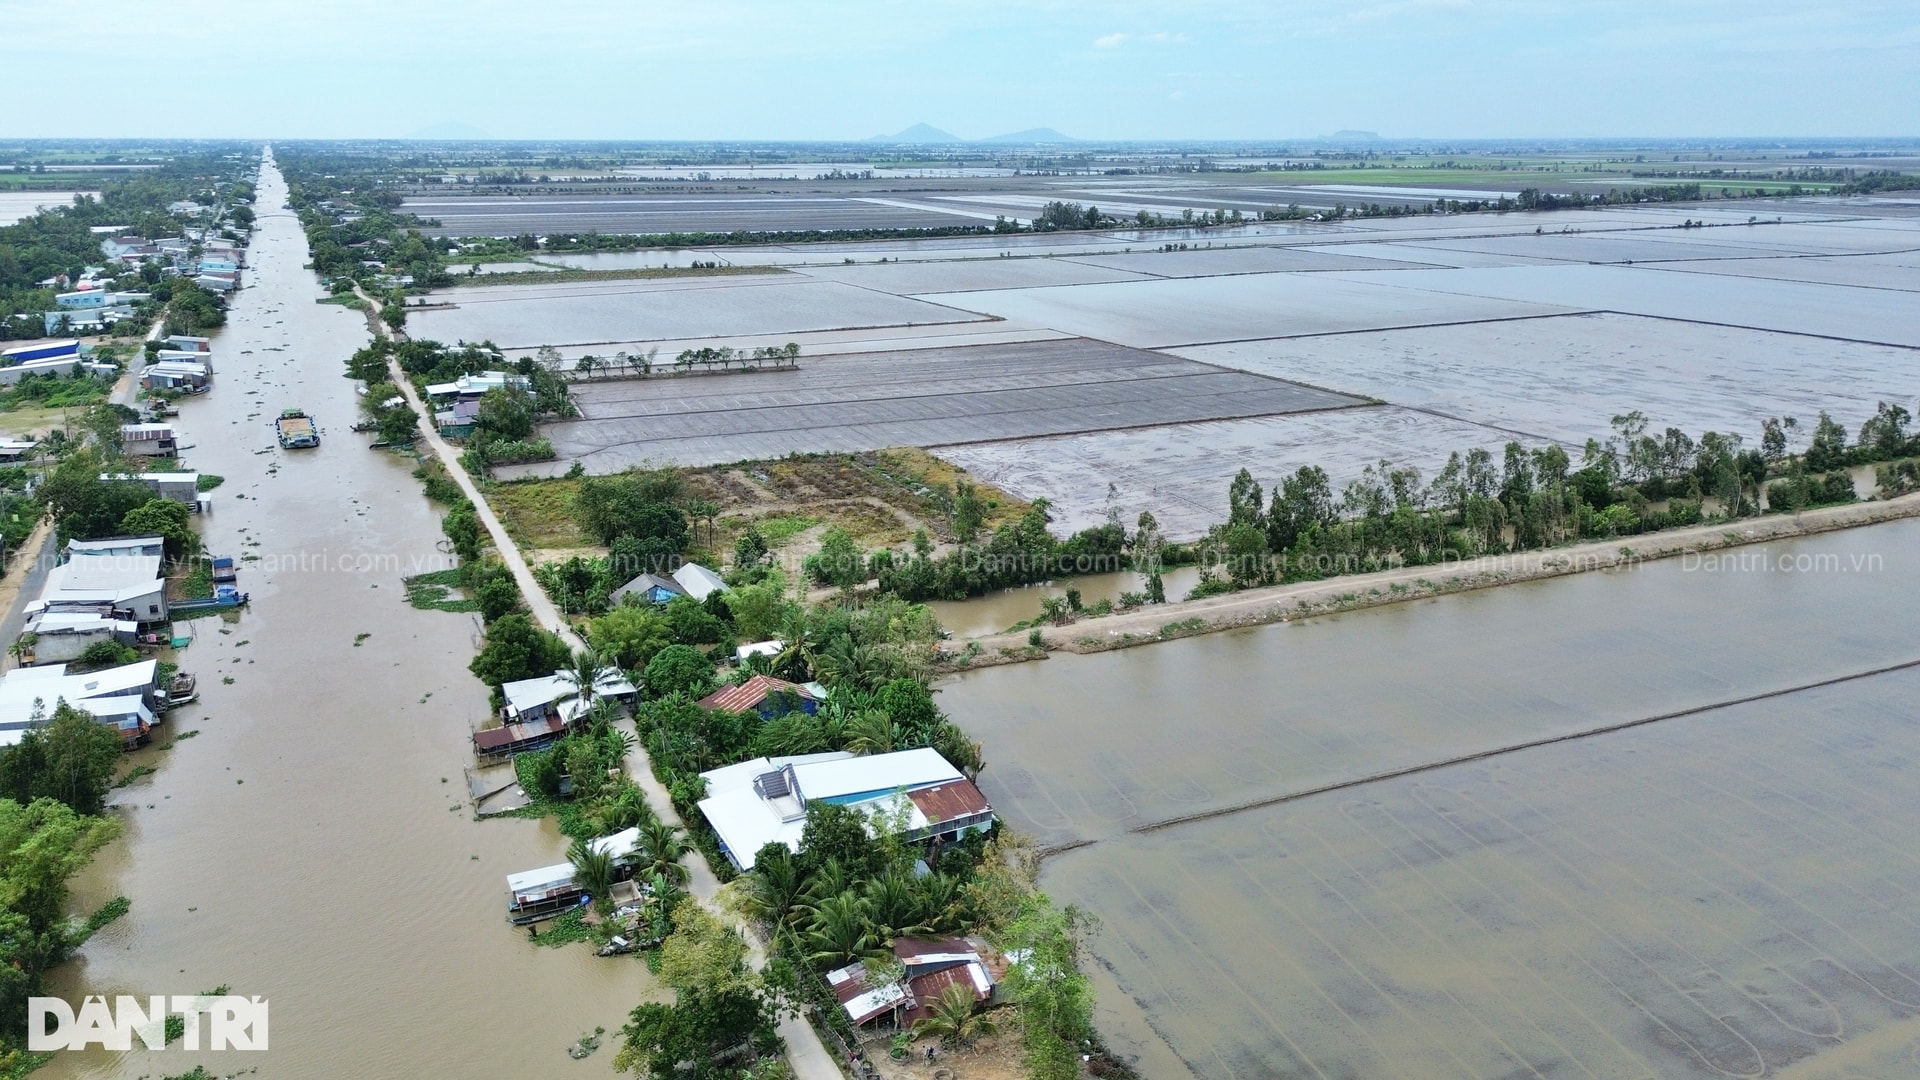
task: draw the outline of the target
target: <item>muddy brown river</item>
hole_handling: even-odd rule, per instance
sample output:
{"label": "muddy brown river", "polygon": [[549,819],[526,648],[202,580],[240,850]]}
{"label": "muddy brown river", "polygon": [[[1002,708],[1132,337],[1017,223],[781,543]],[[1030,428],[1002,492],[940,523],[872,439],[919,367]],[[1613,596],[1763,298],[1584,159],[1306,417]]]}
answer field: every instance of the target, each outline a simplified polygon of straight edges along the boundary
{"label": "muddy brown river", "polygon": [[[158,741],[197,729],[198,737],[136,756],[159,771],[116,794],[126,832],[78,882],[77,903],[86,907],[123,892],[134,906],[52,977],[57,994],[190,994],[220,985],[271,1000],[271,1049],[264,1053],[156,1051],[65,1053],[39,1076],[130,1078],[184,1072],[200,1063],[217,1076],[256,1066],[269,1078],[608,1076],[611,1049],[574,1062],[564,1049],[597,1025],[614,1031],[650,988],[642,963],[594,958],[586,948],[540,949],[504,921],[504,874],[564,860],[564,841],[543,822],[472,820],[463,773],[470,729],[486,716],[487,692],[465,669],[479,632],[473,616],[414,610],[405,603],[401,578],[438,565],[438,513],[423,499],[409,460],[370,450],[351,431],[357,401],[341,364],[368,336],[359,314],[323,304],[277,169],[267,168],[259,188],[260,226],[228,325],[215,337],[216,389],[183,405],[179,425],[189,467],[226,477],[201,528],[209,551],[247,557],[241,577],[253,605],[234,621],[196,620],[197,639],[178,659],[199,676],[203,700],[170,716]],[[318,450],[280,451],[269,423],[281,408],[299,405],[314,415],[326,435]]]}
{"label": "muddy brown river", "polygon": [[[1920,1074],[1920,808],[1912,794],[1920,747],[1915,707],[1920,616],[1911,601],[1920,573],[1920,522],[1903,522],[1786,543],[1114,652],[983,670],[947,682],[941,704],[986,744],[982,786],[1012,822],[1052,847],[1042,886],[1097,913],[1101,1029],[1156,1077],[1539,1077],[1906,1076]],[[1590,738],[1556,738],[1671,713],[1672,718]],[[1540,745],[1427,771],[1418,766],[1529,743]]]}

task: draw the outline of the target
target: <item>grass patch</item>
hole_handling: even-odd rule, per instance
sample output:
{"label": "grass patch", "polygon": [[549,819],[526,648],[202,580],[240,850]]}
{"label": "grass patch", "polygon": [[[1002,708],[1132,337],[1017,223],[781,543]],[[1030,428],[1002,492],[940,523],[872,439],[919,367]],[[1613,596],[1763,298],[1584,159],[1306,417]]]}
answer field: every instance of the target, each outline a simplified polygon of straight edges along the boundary
{"label": "grass patch", "polygon": [[117,789],[125,787],[143,777],[156,773],[157,769],[148,765],[142,764],[134,767],[113,783],[112,787]]}
{"label": "grass patch", "polygon": [[100,929],[126,914],[131,905],[130,899],[124,896],[116,896],[91,913],[83,923],[79,935],[79,942],[84,942]]}
{"label": "grass patch", "polygon": [[178,599],[211,599],[214,595],[213,570],[211,560],[201,559],[194,561],[186,572],[175,579]]}
{"label": "grass patch", "polygon": [[579,486],[579,481],[565,478],[540,478],[490,484],[485,491],[486,498],[512,539],[523,548],[550,549],[570,549],[596,546],[593,539],[582,532],[574,516],[573,505]]}
{"label": "grass patch", "polygon": [[546,924],[546,928],[539,932],[536,940],[539,945],[549,947],[560,947],[573,943],[589,940],[592,928],[585,922],[585,908],[576,907],[565,912]]}
{"label": "grass patch", "polygon": [[[476,612],[480,609],[477,601],[456,595],[453,590],[460,586],[460,571],[454,568],[406,578],[404,584],[408,602],[417,609],[462,613]],[[357,646],[370,635],[360,634],[353,643]]]}
{"label": "grass patch", "polygon": [[203,493],[211,491],[219,487],[224,481],[224,477],[215,474],[201,473],[199,477],[196,486],[197,491]]}
{"label": "grass patch", "polygon": [[822,523],[821,519],[805,514],[794,513],[776,515],[760,519],[753,523],[772,547],[779,547],[790,541],[797,535]]}
{"label": "grass patch", "polygon": [[1167,623],[1160,628],[1160,635],[1164,637],[1173,637],[1198,632],[1205,629],[1206,623],[1203,618],[1197,616],[1186,619]]}

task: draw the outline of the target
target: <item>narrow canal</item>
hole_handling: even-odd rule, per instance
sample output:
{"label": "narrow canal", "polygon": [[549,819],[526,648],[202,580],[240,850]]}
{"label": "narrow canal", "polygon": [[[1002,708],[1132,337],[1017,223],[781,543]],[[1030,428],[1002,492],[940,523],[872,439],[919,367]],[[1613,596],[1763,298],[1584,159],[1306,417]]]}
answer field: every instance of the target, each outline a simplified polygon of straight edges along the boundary
{"label": "narrow canal", "polygon": [[[83,994],[189,994],[219,986],[271,999],[271,1049],[263,1054],[160,1052],[62,1054],[44,1076],[129,1078],[184,1072],[200,1063],[217,1076],[254,1066],[271,1078],[605,1076],[612,1050],[573,1062],[564,1049],[595,1026],[614,1031],[650,988],[643,964],[595,958],[586,948],[540,949],[504,921],[504,874],[564,860],[564,841],[544,822],[472,820],[464,777],[469,731],[486,717],[487,691],[465,670],[480,631],[473,616],[414,610],[404,601],[403,576],[440,567],[438,512],[422,497],[410,460],[371,450],[351,431],[357,399],[341,365],[368,338],[361,315],[323,304],[280,173],[269,161],[258,186],[259,223],[245,284],[215,341],[216,389],[183,405],[179,423],[188,466],[225,477],[201,526],[208,551],[245,557],[241,578],[253,605],[233,621],[201,620],[179,662],[199,675],[203,700],[170,716],[158,742],[197,730],[197,737],[136,755],[158,771],[117,793],[126,832],[77,883],[78,908],[124,893],[133,907],[55,975],[53,991],[75,1001]],[[287,406],[305,407],[326,433],[319,449],[288,452],[276,447],[270,420]]]}

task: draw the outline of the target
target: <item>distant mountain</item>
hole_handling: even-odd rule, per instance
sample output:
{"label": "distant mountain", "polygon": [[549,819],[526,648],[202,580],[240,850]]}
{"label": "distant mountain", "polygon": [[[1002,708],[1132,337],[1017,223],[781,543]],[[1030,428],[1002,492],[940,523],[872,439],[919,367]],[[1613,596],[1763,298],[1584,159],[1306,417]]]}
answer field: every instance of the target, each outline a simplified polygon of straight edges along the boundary
{"label": "distant mountain", "polygon": [[1343,129],[1324,137],[1327,140],[1364,141],[1378,141],[1382,138],[1378,133],[1370,131],[1347,129]]}
{"label": "distant mountain", "polygon": [[984,144],[1018,144],[1023,145],[1046,144],[1065,144],[1080,141],[1049,128],[1043,127],[1030,129],[975,141]]}
{"label": "distant mountain", "polygon": [[473,125],[452,121],[442,121],[411,132],[404,137],[408,139],[457,141],[458,140],[484,140],[490,138],[487,132]]}
{"label": "distant mountain", "polygon": [[867,141],[898,144],[957,144],[964,141],[949,133],[924,123],[918,123],[894,135],[877,135]]}

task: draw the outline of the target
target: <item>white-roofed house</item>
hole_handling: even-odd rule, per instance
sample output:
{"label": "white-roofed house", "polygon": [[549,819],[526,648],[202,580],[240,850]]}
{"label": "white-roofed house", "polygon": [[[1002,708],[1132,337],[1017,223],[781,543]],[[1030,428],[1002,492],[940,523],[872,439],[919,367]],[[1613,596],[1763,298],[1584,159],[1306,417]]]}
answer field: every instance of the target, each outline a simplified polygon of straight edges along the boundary
{"label": "white-roofed house", "polygon": [[[499,757],[544,748],[572,729],[584,718],[585,710],[572,682],[557,671],[551,675],[505,683],[501,688],[504,701],[500,727],[483,729],[473,732],[474,751],[483,757]],[[617,670],[608,668],[594,687],[594,697],[612,699],[630,707],[637,695],[637,689]]]}
{"label": "white-roofed house", "polygon": [[778,759],[759,758],[703,773],[709,796],[698,804],[732,863],[741,870],[751,870],[758,851],[767,843],[779,842],[798,853],[809,802],[823,802],[851,806],[869,815],[906,811],[905,838],[910,842],[948,842],[992,826],[995,812],[975,784],[934,749],[917,749],[862,757],[841,753]]}
{"label": "white-roofed house", "polygon": [[27,729],[50,719],[60,701],[90,713],[100,722],[118,730],[129,747],[140,744],[158,719],[160,709],[157,660],[74,675],[68,673],[66,664],[21,668],[0,675],[0,746],[16,744]]}
{"label": "white-roofed house", "polygon": [[167,621],[168,609],[160,555],[75,554],[49,571],[39,599],[27,607],[27,611],[92,611],[129,618],[144,624]]}
{"label": "white-roofed house", "polygon": [[130,646],[135,641],[137,625],[134,621],[117,619],[94,612],[63,612],[42,610],[31,615],[24,625],[24,633],[33,635],[32,645],[27,651],[29,665],[37,665],[76,660],[93,644],[109,642]]}
{"label": "white-roofed house", "polygon": [[728,586],[719,574],[700,564],[689,562],[683,564],[672,573],[672,579],[684,590],[685,594],[695,600],[704,601],[710,594],[728,592]]}

